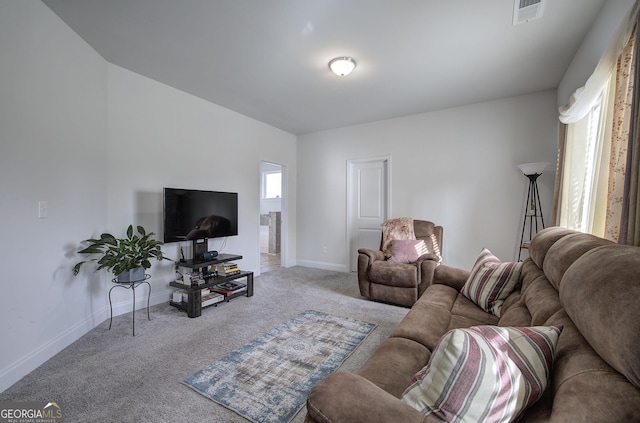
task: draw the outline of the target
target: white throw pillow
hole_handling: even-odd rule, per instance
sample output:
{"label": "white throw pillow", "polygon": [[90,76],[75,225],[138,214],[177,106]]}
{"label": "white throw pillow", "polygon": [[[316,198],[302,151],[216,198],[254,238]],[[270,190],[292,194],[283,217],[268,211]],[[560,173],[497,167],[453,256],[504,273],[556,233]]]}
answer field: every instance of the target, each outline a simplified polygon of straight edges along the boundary
{"label": "white throw pillow", "polygon": [[511,294],[518,284],[523,262],[503,262],[493,255],[488,249],[484,248],[473,266],[469,277],[461,290],[462,294],[486,311],[500,317],[501,309],[505,299]]}
{"label": "white throw pillow", "polygon": [[516,327],[477,326],[469,328],[452,330],[445,334],[438,343],[427,365],[415,375],[411,383],[402,395],[402,400],[426,415],[431,414],[446,422],[469,423],[486,422],[515,422],[523,412],[540,398],[548,383],[558,338],[562,330],[562,326]]}

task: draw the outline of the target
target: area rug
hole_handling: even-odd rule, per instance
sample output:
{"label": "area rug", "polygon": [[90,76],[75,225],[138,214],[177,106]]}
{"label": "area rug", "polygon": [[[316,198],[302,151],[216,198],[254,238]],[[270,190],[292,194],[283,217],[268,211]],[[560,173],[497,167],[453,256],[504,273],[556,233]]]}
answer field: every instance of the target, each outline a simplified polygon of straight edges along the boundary
{"label": "area rug", "polygon": [[375,324],[331,315],[313,310],[307,310],[292,319],[185,379],[183,383],[210,399],[232,410],[249,420],[258,423],[288,423],[304,405],[310,389],[319,381],[338,368],[375,328]]}

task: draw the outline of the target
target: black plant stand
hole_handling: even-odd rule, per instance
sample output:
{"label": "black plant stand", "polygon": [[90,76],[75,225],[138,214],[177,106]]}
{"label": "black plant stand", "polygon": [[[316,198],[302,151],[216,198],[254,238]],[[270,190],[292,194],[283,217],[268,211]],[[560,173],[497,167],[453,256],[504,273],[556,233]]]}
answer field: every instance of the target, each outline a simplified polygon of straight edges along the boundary
{"label": "black plant stand", "polygon": [[[526,203],[526,208],[522,228],[518,258],[518,262],[520,260],[523,249],[528,249],[532,237],[540,230],[545,228],[537,182],[537,178],[542,174],[540,173],[525,175],[529,180],[529,185]],[[525,239],[525,233],[528,225],[528,239]]]}
{"label": "black plant stand", "polygon": [[133,294],[133,299],[132,326],[132,332],[134,337],[135,335],[135,289],[142,284],[147,284],[149,289],[148,291],[147,308],[147,312],[148,320],[150,321],[149,307],[150,299],[151,287],[148,281],[150,274],[145,274],[145,278],[140,280],[133,281],[127,282],[118,282],[116,277],[111,281],[116,284],[109,291],[110,315],[110,319],[109,330],[111,329],[112,323],[113,313],[111,295],[112,290],[117,287],[121,287],[127,289],[131,289]]}

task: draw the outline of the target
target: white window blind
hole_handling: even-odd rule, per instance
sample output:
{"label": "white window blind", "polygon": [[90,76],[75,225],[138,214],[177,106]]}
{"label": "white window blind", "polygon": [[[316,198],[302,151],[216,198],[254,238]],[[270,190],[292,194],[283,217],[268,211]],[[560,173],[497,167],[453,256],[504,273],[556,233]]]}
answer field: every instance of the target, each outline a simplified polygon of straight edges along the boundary
{"label": "white window blind", "polygon": [[605,178],[608,173],[608,161],[602,151],[608,151],[607,137],[609,124],[609,83],[604,88],[586,115],[578,121],[568,125],[567,132],[565,155],[565,168],[563,174],[561,204],[560,225],[584,232],[599,234],[603,231],[604,216],[602,216],[602,204],[603,198],[599,188],[602,184],[601,178]]}

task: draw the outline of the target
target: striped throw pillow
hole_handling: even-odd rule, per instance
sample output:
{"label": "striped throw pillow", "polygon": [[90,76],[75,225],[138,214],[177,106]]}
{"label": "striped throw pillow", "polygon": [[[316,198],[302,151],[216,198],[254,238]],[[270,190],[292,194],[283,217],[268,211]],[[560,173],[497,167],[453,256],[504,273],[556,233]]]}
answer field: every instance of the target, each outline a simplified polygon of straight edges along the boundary
{"label": "striped throw pillow", "polygon": [[518,284],[522,266],[522,262],[503,262],[494,255],[484,247],[471,270],[471,272],[461,291],[462,294],[486,311],[500,317],[501,309],[505,299],[510,295]]}
{"label": "striped throw pillow", "polygon": [[426,415],[430,414],[447,422],[467,423],[488,422],[496,423],[516,421],[523,412],[541,397],[548,383],[558,338],[562,330],[562,326],[516,327],[477,326],[465,329],[455,329],[444,335],[438,343],[427,365],[415,375],[411,383],[402,395],[401,399]]}

